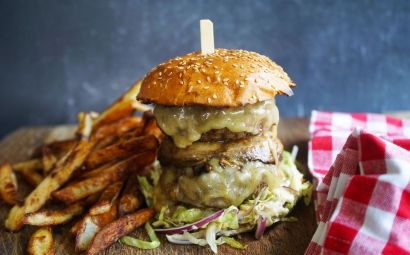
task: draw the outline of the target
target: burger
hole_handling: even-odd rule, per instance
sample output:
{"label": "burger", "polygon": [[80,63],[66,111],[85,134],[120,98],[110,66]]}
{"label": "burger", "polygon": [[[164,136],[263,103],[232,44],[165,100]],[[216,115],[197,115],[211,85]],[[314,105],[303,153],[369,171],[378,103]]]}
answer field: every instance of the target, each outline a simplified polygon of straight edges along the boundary
{"label": "burger", "polygon": [[280,116],[274,97],[279,94],[292,95],[292,89],[295,85],[283,69],[267,57],[254,52],[243,50],[216,49],[214,53],[202,55],[199,51],[169,60],[150,71],[143,80],[137,99],[155,105],[153,113],[159,127],[165,136],[160,146],[156,163],[149,177],[140,177],[140,185],[149,205],[155,208],[158,213],[156,220],[153,224],[157,232],[166,233],[169,241],[176,243],[191,243],[210,246],[215,253],[219,244],[226,243],[239,249],[244,246],[231,236],[256,229],[255,235],[258,239],[267,227],[279,221],[290,220],[287,216],[300,197],[307,196],[311,187],[298,170],[290,153],[283,150],[283,145],[276,135]]}

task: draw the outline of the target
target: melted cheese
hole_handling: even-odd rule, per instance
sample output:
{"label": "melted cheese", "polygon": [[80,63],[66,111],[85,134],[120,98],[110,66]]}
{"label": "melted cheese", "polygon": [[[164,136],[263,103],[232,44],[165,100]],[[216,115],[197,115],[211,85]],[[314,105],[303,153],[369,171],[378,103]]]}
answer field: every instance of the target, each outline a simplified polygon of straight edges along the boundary
{"label": "melted cheese", "polygon": [[173,139],[175,145],[180,148],[184,148],[190,145],[194,142],[200,139],[202,134],[214,129],[221,129],[226,128],[232,132],[246,132],[256,134],[262,131],[268,130],[274,125],[278,124],[279,118],[279,113],[274,100],[268,100],[252,105],[247,105],[242,107],[232,108],[212,108],[197,106],[173,107],[157,105],[154,110],[154,114],[158,124],[162,131]]}
{"label": "melted cheese", "polygon": [[236,167],[220,167],[218,159],[212,159],[208,162],[212,170],[198,176],[193,174],[192,169],[188,168],[183,170],[170,168],[163,168],[163,172],[161,176],[160,183],[155,187],[154,196],[154,205],[156,209],[166,205],[172,205],[178,202],[182,202],[194,205],[198,207],[208,207],[225,208],[233,205],[238,206],[258,189],[261,184],[267,184],[269,188],[273,189],[287,184],[289,178],[282,172],[277,170],[275,166],[261,163],[256,161],[245,163],[239,171]]}

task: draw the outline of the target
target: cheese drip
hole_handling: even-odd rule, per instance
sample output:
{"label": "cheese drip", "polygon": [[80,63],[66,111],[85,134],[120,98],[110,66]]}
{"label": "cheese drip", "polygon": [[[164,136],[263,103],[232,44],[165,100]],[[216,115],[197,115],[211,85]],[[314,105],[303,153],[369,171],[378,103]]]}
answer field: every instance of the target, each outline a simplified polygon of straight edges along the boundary
{"label": "cheese drip", "polygon": [[247,132],[255,135],[263,131],[271,129],[273,125],[277,125],[279,120],[279,113],[274,100],[267,100],[253,105],[247,105],[242,107],[232,108],[213,108],[197,106],[174,107],[157,105],[154,110],[154,114],[158,124],[162,131],[173,139],[175,145],[180,148],[184,148],[190,145],[194,142],[200,139],[202,134],[214,129],[221,129],[226,128],[232,132]]}

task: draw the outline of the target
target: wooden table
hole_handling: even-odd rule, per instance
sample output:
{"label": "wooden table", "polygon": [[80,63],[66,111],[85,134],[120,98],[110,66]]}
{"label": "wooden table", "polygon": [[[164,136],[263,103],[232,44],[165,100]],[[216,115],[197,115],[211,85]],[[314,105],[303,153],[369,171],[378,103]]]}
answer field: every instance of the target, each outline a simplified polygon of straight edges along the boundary
{"label": "wooden table", "polygon": [[[298,222],[289,222],[279,223],[269,228],[260,240],[255,240],[252,233],[241,235],[241,242],[249,245],[245,251],[236,250],[224,245],[218,247],[219,254],[279,254],[283,255],[290,254],[303,254],[316,228],[315,214],[313,204],[306,206],[300,201],[292,213],[292,215],[298,218]],[[34,148],[42,143],[45,139],[49,140],[72,135],[72,127],[62,126],[58,127],[49,127],[23,128],[16,131],[8,136],[0,142],[0,160],[8,159],[11,163],[27,159]],[[306,166],[308,134],[307,130],[308,120],[295,118],[282,120],[279,129],[279,135],[286,148],[290,149],[295,144],[299,146],[298,160]],[[160,236],[161,242],[160,248],[148,251],[136,249],[117,243],[110,247],[104,254],[122,254],[126,255],[137,254],[213,254],[208,247],[201,247],[194,245],[175,245],[167,242],[164,236]],[[14,233],[7,232],[1,223],[0,234],[0,254],[25,254],[27,244],[34,227],[24,227],[20,232]],[[68,230],[72,223],[54,228],[55,254],[61,255],[75,254],[73,238],[68,234]],[[9,211],[10,206],[0,203],[0,218],[3,223]],[[30,191],[30,187],[26,185],[23,180],[19,180],[19,191],[24,194]],[[145,237],[145,231],[141,230],[134,234],[139,237]]]}

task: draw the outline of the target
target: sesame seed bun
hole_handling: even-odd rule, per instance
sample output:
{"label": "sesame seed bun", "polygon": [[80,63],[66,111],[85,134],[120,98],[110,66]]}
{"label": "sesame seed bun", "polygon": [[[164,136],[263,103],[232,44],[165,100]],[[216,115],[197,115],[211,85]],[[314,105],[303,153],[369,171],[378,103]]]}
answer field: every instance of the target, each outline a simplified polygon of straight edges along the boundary
{"label": "sesame seed bun", "polygon": [[291,88],[295,85],[281,67],[267,57],[254,52],[239,50],[215,49],[215,53],[203,55],[199,52],[194,52],[181,57],[174,58],[156,67],[144,78],[137,98],[143,102],[174,106],[199,105],[217,107],[237,107],[271,99],[277,94],[293,95]]}

